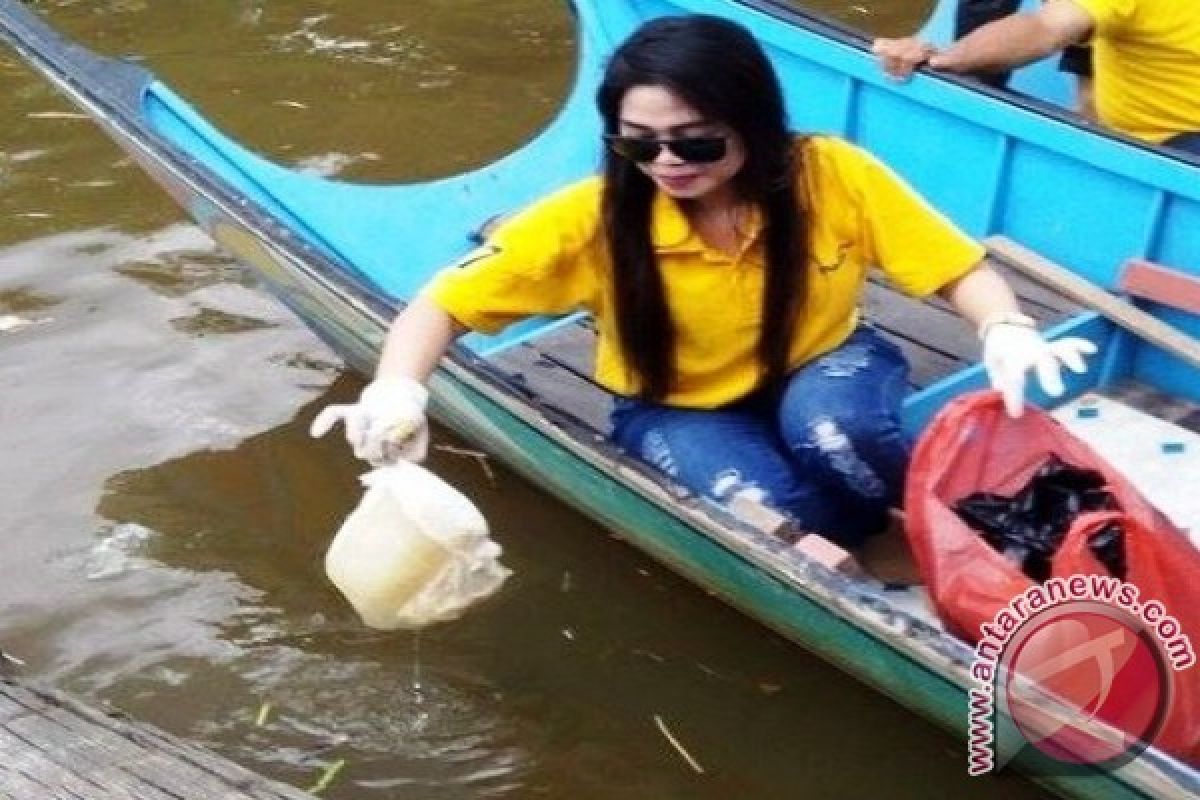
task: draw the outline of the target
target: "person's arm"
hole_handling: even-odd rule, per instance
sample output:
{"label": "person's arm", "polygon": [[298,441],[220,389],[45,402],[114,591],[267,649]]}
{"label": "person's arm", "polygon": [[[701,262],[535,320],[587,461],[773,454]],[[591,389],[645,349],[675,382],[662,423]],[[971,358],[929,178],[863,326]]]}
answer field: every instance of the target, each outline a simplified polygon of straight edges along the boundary
{"label": "person's arm", "polygon": [[984,25],[944,49],[939,49],[914,37],[898,39],[876,39],[872,51],[878,56],[884,71],[896,78],[905,79],[918,67],[927,63],[930,67],[956,73],[988,72],[1021,66],[1040,59],[1069,45],[1083,41],[1091,34],[1095,23],[1089,13],[1071,0],[1049,0],[1033,13],[1011,15]]}
{"label": "person's arm", "polygon": [[492,334],[519,320],[537,314],[561,314],[583,306],[592,294],[593,273],[579,254],[591,238],[600,182],[592,180],[570,186],[528,208],[498,228],[486,242],[434,277],[393,321],[386,336],[374,379],[366,386],[355,403],[329,406],[315,418],[311,430],[314,436],[323,435],[339,421],[345,424],[346,437],[356,456],[378,466],[402,459],[417,461],[424,457],[429,439],[425,410],[429,398],[426,383],[454,338],[469,329]]}
{"label": "person's arm", "polygon": [[344,424],[346,437],[356,456],[376,466],[393,463],[400,459],[420,461],[425,457],[429,442],[428,422],[425,413],[429,395],[424,385],[454,338],[466,330],[450,315],[422,292],[398,315],[389,328],[374,379],[365,387],[355,403],[328,406],[317,415],[310,428],[311,436],[324,436],[339,420]]}
{"label": "person's arm", "polygon": [[1022,412],[1026,371],[1033,370],[1046,393],[1057,397],[1063,390],[1060,365],[1079,373],[1085,370],[1083,354],[1095,352],[1093,344],[1075,337],[1049,342],[1039,334],[1033,320],[1019,313],[1016,297],[1006,281],[989,263],[986,250],[934,210],[899,177],[870,154],[844,142],[829,151],[841,153],[843,174],[856,191],[864,232],[868,261],[878,266],[893,284],[911,296],[922,297],[936,291],[946,298],[973,327],[983,343],[984,364],[993,387],[1002,392],[1007,410],[1014,417]]}
{"label": "person's arm", "polygon": [[375,375],[376,379],[408,378],[422,384],[426,382],[452,341],[467,330],[449,314],[424,294],[419,295],[395,318],[388,331]]}
{"label": "person's arm", "polygon": [[[954,40],[960,39],[986,24],[1018,12],[1022,0],[958,0],[955,13]],[[1008,70],[975,73],[974,77],[987,85],[1001,89],[1006,87],[1011,74]]]}
{"label": "person's arm", "polygon": [[1001,392],[1007,412],[1015,417],[1022,413],[1027,373],[1033,370],[1043,391],[1052,396],[1060,396],[1065,389],[1061,373],[1063,365],[1077,374],[1086,371],[1084,356],[1096,353],[1096,347],[1089,341],[1074,336],[1049,342],[1038,332],[1035,321],[1020,312],[1016,296],[1006,281],[985,259],[972,270],[939,290],[939,294],[949,301],[974,328],[983,344],[983,364],[993,387]]}
{"label": "person's arm", "polygon": [[991,265],[986,258],[979,265],[961,277],[939,290],[938,294],[950,302],[964,319],[978,332],[989,321],[1004,315],[1014,315],[1020,312],[1016,296],[1007,282]]}

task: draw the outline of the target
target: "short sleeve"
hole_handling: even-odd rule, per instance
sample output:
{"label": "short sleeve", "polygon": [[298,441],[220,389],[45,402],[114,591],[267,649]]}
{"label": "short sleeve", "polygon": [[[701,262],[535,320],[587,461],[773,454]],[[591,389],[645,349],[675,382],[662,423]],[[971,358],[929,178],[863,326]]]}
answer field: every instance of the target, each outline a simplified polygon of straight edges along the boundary
{"label": "short sleeve", "polygon": [[900,290],[917,297],[927,296],[966,274],[983,260],[985,249],[932,207],[895,173],[872,155],[853,145],[842,143],[840,157],[857,197],[866,245],[867,259],[881,270]]}
{"label": "short sleeve", "polygon": [[1089,15],[1097,32],[1109,32],[1120,28],[1133,16],[1138,0],[1061,0],[1079,7]]}
{"label": "short sleeve", "polygon": [[535,203],[502,224],[481,246],[435,276],[422,292],[466,328],[486,333],[495,333],[515,322],[533,315],[559,315],[593,304],[596,291],[599,180],[593,179],[569,187]]}

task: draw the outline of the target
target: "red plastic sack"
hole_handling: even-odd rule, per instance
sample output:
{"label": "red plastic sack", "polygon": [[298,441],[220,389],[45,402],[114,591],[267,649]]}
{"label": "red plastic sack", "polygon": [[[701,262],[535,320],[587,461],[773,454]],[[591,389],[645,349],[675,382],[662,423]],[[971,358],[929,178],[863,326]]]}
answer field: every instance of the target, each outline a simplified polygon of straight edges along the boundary
{"label": "red plastic sack", "polygon": [[[944,624],[974,644],[981,638],[980,625],[989,622],[1015,597],[1033,586],[1031,579],[963,522],[952,506],[963,497],[979,491],[1011,495],[1028,483],[1036,470],[1053,454],[1069,464],[1101,472],[1122,512],[1091,512],[1075,518],[1051,564],[1054,577],[1110,574],[1088,548],[1088,537],[1106,523],[1118,518],[1124,530],[1126,582],[1137,586],[1141,603],[1157,598],[1197,648],[1200,644],[1200,551],[1120,473],[1050,416],[1030,406],[1019,419],[1007,418],[998,392],[977,392],[960,397],[947,405],[924,432],[915,449],[906,486],[907,537],[927,589]],[[1174,699],[1155,745],[1194,761],[1200,754],[1200,669],[1200,664],[1174,674]]]}

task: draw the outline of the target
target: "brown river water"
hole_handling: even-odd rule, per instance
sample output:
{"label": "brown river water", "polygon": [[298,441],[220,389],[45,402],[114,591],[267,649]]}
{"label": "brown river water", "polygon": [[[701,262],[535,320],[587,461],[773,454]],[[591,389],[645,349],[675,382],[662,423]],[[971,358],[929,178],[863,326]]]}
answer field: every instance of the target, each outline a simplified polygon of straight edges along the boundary
{"label": "brown river water", "polygon": [[[416,635],[364,629],[323,575],[322,557],[329,538],[357,499],[359,466],[339,440],[312,442],[305,431],[316,408],[354,396],[362,382],[206,238],[103,136],[5,50],[0,55],[0,318],[8,318],[0,337],[0,647],[25,662],[19,673],[116,706],[271,776],[307,788],[338,761],[344,765],[323,795],[332,798],[574,798],[1015,797],[1041,794],[1018,777],[968,779],[963,744],[683,581],[498,466],[491,478],[449,432],[437,431],[432,467],[479,502],[516,573],[499,596],[462,619]],[[481,163],[515,146],[550,117],[566,89],[573,61],[572,21],[560,0],[46,0],[35,4],[60,28],[102,52],[138,57],[236,137],[284,162],[353,179],[385,180],[435,176]],[[827,0],[826,11],[877,33],[908,30],[926,13],[918,0]],[[657,716],[705,769],[694,772],[658,730]]]}

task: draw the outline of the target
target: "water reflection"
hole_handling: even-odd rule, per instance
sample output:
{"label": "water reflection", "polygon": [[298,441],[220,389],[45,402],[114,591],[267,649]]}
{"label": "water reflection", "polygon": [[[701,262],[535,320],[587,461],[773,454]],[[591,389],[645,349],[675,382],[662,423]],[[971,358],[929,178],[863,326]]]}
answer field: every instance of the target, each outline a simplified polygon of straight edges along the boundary
{"label": "water reflection", "polygon": [[[146,537],[139,529],[109,526],[93,516],[107,476],[206,448],[225,447],[292,417],[295,407],[331,382],[338,363],[289,315],[226,259],[216,256],[208,239],[192,227],[178,224],[140,237],[100,227],[45,237],[0,250],[1,311],[38,323],[0,332],[0,513],[5,521],[4,599],[0,614],[7,645],[53,680],[86,676],[97,663],[129,661],[129,672],[178,644],[186,654],[192,641],[187,612],[177,618],[184,634],[176,643],[172,618],[147,600],[158,595],[160,578],[176,593],[195,593],[187,608],[207,608],[205,619],[215,621],[239,606],[241,585],[207,587],[181,570],[156,575],[120,566],[120,554],[137,552]],[[205,311],[256,322],[210,348],[196,348],[200,332],[173,323]],[[253,380],[226,381],[232,364],[248,372]],[[104,670],[80,683],[107,686]],[[240,279],[226,282],[214,276],[237,270]],[[135,266],[140,279],[123,276],[118,270]],[[88,532],[101,529],[96,543],[88,541]],[[206,263],[208,278],[196,278]]]}

